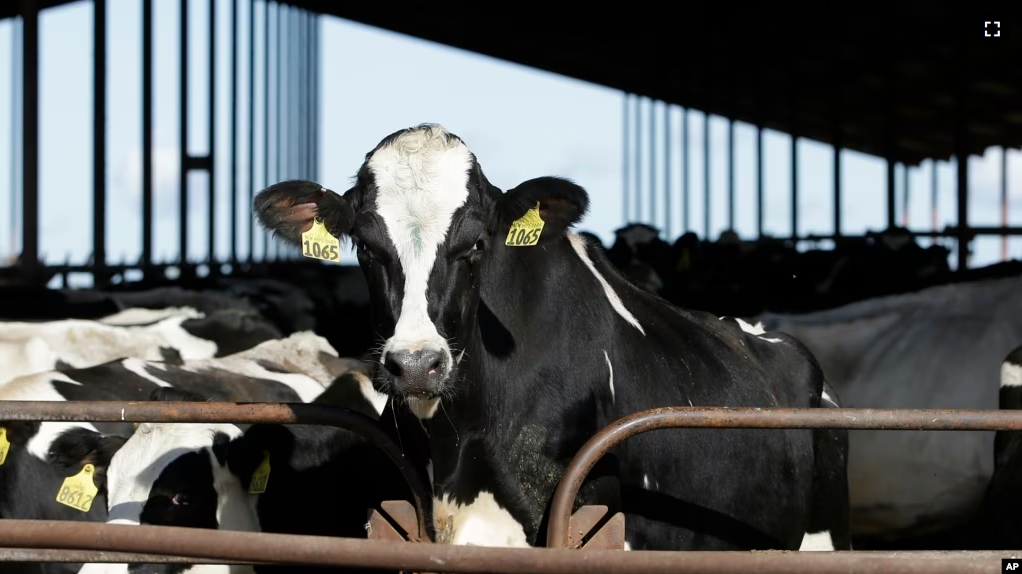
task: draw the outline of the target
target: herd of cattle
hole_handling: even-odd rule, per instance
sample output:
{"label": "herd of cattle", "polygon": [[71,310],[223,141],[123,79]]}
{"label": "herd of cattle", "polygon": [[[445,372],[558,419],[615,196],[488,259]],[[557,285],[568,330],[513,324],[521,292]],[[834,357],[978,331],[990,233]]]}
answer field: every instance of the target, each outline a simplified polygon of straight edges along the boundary
{"label": "herd of cattle", "polygon": [[[756,268],[725,260],[714,280],[705,250],[681,241],[678,252],[642,227],[627,227],[609,251],[587,234],[572,231],[588,210],[587,192],[568,180],[543,176],[504,191],[490,183],[464,142],[438,125],[424,125],[391,134],[368,153],[352,187],[340,194],[308,181],[284,181],[257,194],[254,209],[259,223],[290,245],[322,240],[314,224],[355,245],[360,268],[289,263],[267,268],[262,278],[210,278],[185,288],[147,284],[145,289],[66,291],[0,286],[0,401],[191,401],[302,402],[344,407],[368,415],[398,444],[422,480],[409,482],[386,455],[357,434],[328,427],[268,424],[0,422],[0,518],[76,520],[365,538],[366,511],[385,500],[427,499],[429,536],[439,544],[536,547],[545,541],[550,498],[569,460],[600,428],[635,411],[663,406],[955,408],[1022,408],[1022,325],[1012,320],[1022,306],[1022,275],[1013,273],[925,287],[944,271],[932,250],[894,249],[900,254],[871,265],[859,249],[827,273],[828,284],[850,285],[857,273],[891,274],[864,279],[858,296],[848,287],[818,306],[867,299],[810,314],[769,299],[787,288],[766,289],[759,299],[746,297],[757,268],[768,282],[793,268],[762,258]],[[1012,433],[720,429],[664,429],[634,437],[610,451],[590,473],[576,504],[603,504],[626,515],[626,550],[757,549],[824,550],[878,547],[1017,548],[1021,506],[1022,442]],[[127,564],[3,564],[3,572],[129,572]],[[702,298],[715,280],[744,286],[712,303]],[[67,497],[67,480],[91,481],[92,495]],[[146,572],[182,572],[180,565],[147,565]],[[742,312],[718,313],[726,296]],[[924,261],[913,268],[898,257]]]}

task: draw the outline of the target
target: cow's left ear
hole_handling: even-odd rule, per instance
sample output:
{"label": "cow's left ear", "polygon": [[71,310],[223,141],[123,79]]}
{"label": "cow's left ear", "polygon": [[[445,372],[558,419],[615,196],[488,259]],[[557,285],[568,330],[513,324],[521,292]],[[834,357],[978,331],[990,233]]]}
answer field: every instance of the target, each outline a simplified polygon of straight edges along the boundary
{"label": "cow's left ear", "polygon": [[295,439],[290,428],[284,425],[274,424],[254,424],[240,437],[230,440],[214,440],[213,451],[220,465],[226,464],[232,473],[247,487],[251,485],[251,481],[256,471],[268,456],[270,464],[270,475],[269,484],[273,483],[272,477],[274,468],[278,468],[290,462],[295,448]]}
{"label": "cow's left ear", "polygon": [[322,220],[327,230],[335,237],[349,234],[354,224],[354,209],[347,199],[315,182],[303,180],[290,180],[275,184],[259,192],[254,199],[253,209],[259,224],[290,245],[300,247],[302,234],[310,229],[317,218]]}
{"label": "cow's left ear", "polygon": [[509,190],[499,199],[496,205],[498,233],[507,233],[511,225],[525,216],[529,210],[538,207],[538,214],[543,223],[543,228],[540,240],[560,235],[569,227],[578,223],[586,214],[589,204],[588,194],[582,187],[567,179],[547,176],[528,180]]}
{"label": "cow's left ear", "polygon": [[69,477],[79,472],[87,464],[92,464],[95,468],[93,479],[94,484],[102,491],[106,485],[106,472],[114,455],[128,439],[117,435],[108,435],[80,427],[70,429],[58,436],[51,444],[47,457],[49,462],[60,469]]}

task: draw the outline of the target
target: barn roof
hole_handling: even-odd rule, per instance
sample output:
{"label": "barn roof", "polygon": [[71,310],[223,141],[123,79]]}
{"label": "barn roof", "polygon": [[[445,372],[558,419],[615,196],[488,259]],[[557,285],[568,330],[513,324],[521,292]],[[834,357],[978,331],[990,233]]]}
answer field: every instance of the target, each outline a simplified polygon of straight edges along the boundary
{"label": "barn roof", "polygon": [[[698,6],[633,1],[626,4],[589,5],[583,10],[536,11],[523,6],[428,2],[338,2],[331,0],[288,0],[289,4],[649,97],[913,165],[927,158],[947,159],[957,150],[980,155],[989,146],[1022,147],[1022,33],[1011,39],[1012,22],[1020,11],[1010,3],[985,11],[973,4],[911,0],[874,4],[837,0],[788,9],[771,4],[720,5],[706,2]],[[985,21],[1000,21],[999,37],[985,37]],[[0,9],[0,17],[16,13],[18,3]],[[60,4],[65,0],[36,0],[42,6]]]}

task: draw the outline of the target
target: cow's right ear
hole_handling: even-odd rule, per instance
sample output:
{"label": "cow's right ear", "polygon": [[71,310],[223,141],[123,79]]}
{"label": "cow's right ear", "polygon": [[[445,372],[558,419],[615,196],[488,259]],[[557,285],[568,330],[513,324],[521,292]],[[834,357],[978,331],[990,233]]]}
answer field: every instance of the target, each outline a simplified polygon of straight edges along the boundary
{"label": "cow's right ear", "polygon": [[303,180],[290,180],[275,184],[259,192],[254,199],[253,209],[259,224],[292,246],[300,247],[302,234],[311,228],[316,218],[320,218],[329,232],[336,237],[349,234],[353,226],[355,216],[353,207],[346,198],[314,182]]}
{"label": "cow's right ear", "polygon": [[50,463],[55,466],[68,476],[72,476],[80,471],[87,464],[92,464],[95,468],[93,479],[95,485],[102,491],[106,485],[106,472],[114,455],[128,439],[124,437],[104,434],[84,428],[78,427],[67,430],[60,435],[51,443],[47,458]]}

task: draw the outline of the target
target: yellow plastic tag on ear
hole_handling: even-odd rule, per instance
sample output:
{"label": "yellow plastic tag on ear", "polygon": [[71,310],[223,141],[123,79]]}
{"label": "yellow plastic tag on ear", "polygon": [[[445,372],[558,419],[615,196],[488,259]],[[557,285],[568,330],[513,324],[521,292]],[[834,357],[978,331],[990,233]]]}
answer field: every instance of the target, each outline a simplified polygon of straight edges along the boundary
{"label": "yellow plastic tag on ear", "polygon": [[545,224],[541,218],[539,212],[540,205],[538,201],[536,206],[530,209],[520,218],[512,223],[505,242],[506,246],[535,246],[538,242]]}
{"label": "yellow plastic tag on ear", "polygon": [[264,458],[252,475],[248,492],[251,494],[260,494],[265,492],[270,472],[270,457],[269,452],[264,452]]}
{"label": "yellow plastic tag on ear", "polygon": [[339,253],[340,247],[339,239],[331,235],[327,230],[321,219],[317,218],[312,227],[307,231],[302,234],[302,254],[307,257],[319,259],[327,261],[336,262],[340,261]]}
{"label": "yellow plastic tag on ear", "polygon": [[92,464],[86,464],[79,473],[64,480],[56,498],[57,502],[84,512],[88,512],[99,489],[95,485],[93,479],[95,468]]}
{"label": "yellow plastic tag on ear", "polygon": [[0,427],[0,465],[3,465],[5,461],[11,446],[6,436],[6,427]]}

